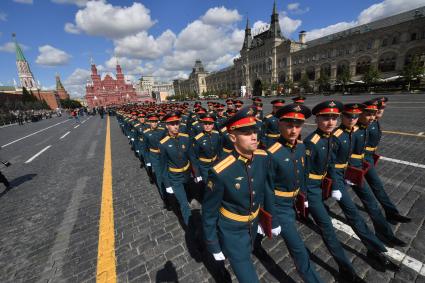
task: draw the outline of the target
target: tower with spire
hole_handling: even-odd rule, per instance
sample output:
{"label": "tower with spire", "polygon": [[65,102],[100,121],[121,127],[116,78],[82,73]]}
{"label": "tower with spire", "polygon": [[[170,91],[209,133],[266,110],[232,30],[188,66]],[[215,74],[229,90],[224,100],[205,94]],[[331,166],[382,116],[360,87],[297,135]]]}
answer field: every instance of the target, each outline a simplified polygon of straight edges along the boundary
{"label": "tower with spire", "polygon": [[21,88],[25,87],[26,89],[31,90],[38,90],[39,88],[38,84],[37,84],[31,71],[28,63],[24,56],[23,52],[16,39],[16,35],[14,32],[12,35],[15,46],[16,60],[16,62]]}
{"label": "tower with spire", "polygon": [[56,89],[57,95],[58,95],[60,99],[67,100],[65,99],[70,99],[70,97],[66,90],[65,89],[60,79],[60,77],[58,73],[56,73]]}
{"label": "tower with spire", "polygon": [[272,38],[282,38],[282,35],[279,22],[279,15],[277,12],[276,5],[276,1],[274,1],[273,8],[273,12],[272,12],[270,25],[269,32],[269,37]]}
{"label": "tower with spire", "polygon": [[245,35],[242,49],[250,49],[251,47],[252,40],[251,29],[249,25],[249,19],[248,16],[246,22]]}

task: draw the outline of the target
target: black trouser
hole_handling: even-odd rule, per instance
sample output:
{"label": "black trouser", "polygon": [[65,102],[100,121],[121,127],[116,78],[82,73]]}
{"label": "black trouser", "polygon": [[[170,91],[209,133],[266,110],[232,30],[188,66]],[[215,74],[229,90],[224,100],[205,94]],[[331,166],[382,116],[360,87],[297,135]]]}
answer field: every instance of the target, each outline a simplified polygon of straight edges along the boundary
{"label": "black trouser", "polygon": [[10,185],[8,181],[5,176],[1,173],[1,170],[0,172],[0,182],[2,183],[7,187],[11,186]]}

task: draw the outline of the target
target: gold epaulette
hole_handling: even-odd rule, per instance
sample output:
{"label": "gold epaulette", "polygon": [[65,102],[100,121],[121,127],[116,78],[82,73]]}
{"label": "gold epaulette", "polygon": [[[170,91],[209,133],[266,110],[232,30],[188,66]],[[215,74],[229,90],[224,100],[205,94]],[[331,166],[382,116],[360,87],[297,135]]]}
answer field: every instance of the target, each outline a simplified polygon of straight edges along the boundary
{"label": "gold epaulette", "polygon": [[150,131],[152,129],[150,128],[146,129],[142,132],[145,133],[146,133]]}
{"label": "gold epaulette", "polygon": [[269,114],[265,116],[265,118],[269,118],[273,116],[273,114]]}
{"label": "gold epaulette", "polygon": [[198,124],[198,121],[196,121],[191,124],[194,125]]}
{"label": "gold epaulette", "polygon": [[353,131],[354,132],[355,132],[360,128],[358,126],[354,126]]}
{"label": "gold epaulette", "polygon": [[171,138],[168,136],[164,137],[160,142],[162,144],[163,144]]}
{"label": "gold epaulette", "polygon": [[227,127],[223,127],[220,131],[222,133],[226,132],[227,131]]}
{"label": "gold epaulette", "polygon": [[263,150],[259,149],[258,149],[254,151],[254,154],[259,155],[263,155],[267,156],[267,152]]}
{"label": "gold epaulette", "polygon": [[228,156],[213,167],[213,168],[217,174],[221,173],[221,172],[232,164],[237,159],[232,155],[230,155]]}
{"label": "gold epaulette", "polygon": [[178,136],[189,137],[189,135],[184,133],[179,133]]}
{"label": "gold epaulette", "polygon": [[268,150],[270,153],[275,153],[278,149],[282,147],[282,145],[278,142],[275,143],[271,146],[268,148]]}
{"label": "gold epaulette", "polygon": [[218,135],[219,132],[215,130],[212,130],[212,133],[217,133]]}
{"label": "gold epaulette", "polygon": [[166,129],[162,127],[158,127],[158,129],[163,130],[164,130]]}
{"label": "gold epaulette", "polygon": [[136,127],[140,125],[140,123],[138,123],[133,126]]}
{"label": "gold epaulette", "polygon": [[313,137],[311,138],[311,142],[314,144],[315,144],[320,140],[320,136],[317,134],[313,135]]}
{"label": "gold epaulette", "polygon": [[338,129],[332,134],[336,137],[339,137],[343,132],[343,130],[339,129]]}
{"label": "gold epaulette", "polygon": [[199,133],[196,137],[195,135],[195,140],[197,140],[201,138],[204,134],[202,131],[201,133]]}
{"label": "gold epaulette", "polygon": [[303,141],[301,140],[297,140],[297,144],[303,144]]}

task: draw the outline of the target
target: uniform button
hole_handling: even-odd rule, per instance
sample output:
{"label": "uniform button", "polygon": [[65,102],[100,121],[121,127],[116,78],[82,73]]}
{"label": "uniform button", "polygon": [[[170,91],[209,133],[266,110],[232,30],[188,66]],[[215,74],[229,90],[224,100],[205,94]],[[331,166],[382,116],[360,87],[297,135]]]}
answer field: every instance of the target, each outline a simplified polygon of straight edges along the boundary
{"label": "uniform button", "polygon": [[255,202],[253,202],[253,206],[255,206]]}
{"label": "uniform button", "polygon": [[251,182],[255,181],[253,180],[255,179],[251,178]]}
{"label": "uniform button", "polygon": [[248,168],[251,168],[251,165],[248,165]]}
{"label": "uniform button", "polygon": [[298,163],[298,160],[295,160],[296,163]]}
{"label": "uniform button", "polygon": [[254,190],[253,195],[255,195],[256,194]]}

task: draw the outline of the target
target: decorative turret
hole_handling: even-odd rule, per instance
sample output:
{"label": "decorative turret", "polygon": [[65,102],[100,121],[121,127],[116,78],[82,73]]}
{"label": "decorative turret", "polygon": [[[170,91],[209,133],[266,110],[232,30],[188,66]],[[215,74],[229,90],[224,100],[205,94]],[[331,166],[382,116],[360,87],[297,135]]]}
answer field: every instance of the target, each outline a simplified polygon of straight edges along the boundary
{"label": "decorative turret", "polygon": [[273,10],[273,12],[271,16],[271,20],[269,32],[270,37],[275,38],[281,38],[283,37],[281,31],[279,21],[279,15],[277,12],[276,5],[276,1],[274,1]]}
{"label": "decorative turret", "polygon": [[25,58],[22,50],[17,42],[16,37],[17,36],[13,33],[12,35],[15,46],[16,59],[16,63],[21,86],[22,87],[24,87],[29,90],[37,90],[38,86],[35,80],[31,71],[28,63]]}
{"label": "decorative turret", "polygon": [[242,48],[245,49],[249,49],[251,48],[252,38],[251,33],[251,29],[249,25],[249,20],[247,16],[247,19],[245,31],[245,36],[243,46]]}
{"label": "decorative turret", "polygon": [[65,100],[70,98],[69,95],[65,89],[60,79],[60,78],[59,74],[56,74],[56,91],[60,99],[61,99]]}

